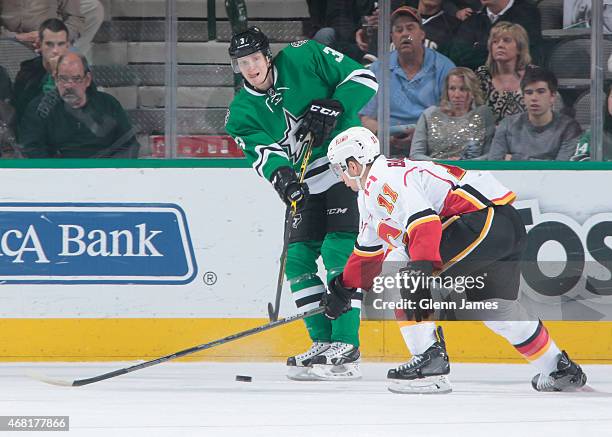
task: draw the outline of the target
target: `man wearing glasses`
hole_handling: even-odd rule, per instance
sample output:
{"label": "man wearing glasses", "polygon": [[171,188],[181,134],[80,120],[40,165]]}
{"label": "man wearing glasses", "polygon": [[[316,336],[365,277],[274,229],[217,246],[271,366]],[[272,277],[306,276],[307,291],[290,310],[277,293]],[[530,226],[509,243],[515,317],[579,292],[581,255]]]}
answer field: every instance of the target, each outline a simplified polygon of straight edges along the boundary
{"label": "man wearing glasses", "polygon": [[135,137],[135,131],[132,127],[125,112],[118,101],[109,94],[97,91],[94,87],[90,87],[92,75],[85,57],[73,52],[69,52],[59,58],[55,76],[56,90],[40,96],[29,104],[19,124],[19,151],[28,158],[137,158],[139,145]]}

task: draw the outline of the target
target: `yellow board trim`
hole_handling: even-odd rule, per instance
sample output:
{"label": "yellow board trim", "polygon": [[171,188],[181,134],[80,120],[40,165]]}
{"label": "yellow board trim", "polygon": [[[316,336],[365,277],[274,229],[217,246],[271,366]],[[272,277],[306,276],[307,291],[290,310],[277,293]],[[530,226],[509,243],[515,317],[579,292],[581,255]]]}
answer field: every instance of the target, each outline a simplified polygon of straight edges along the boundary
{"label": "yellow board trim", "polygon": [[[267,319],[235,318],[187,319],[147,319],[126,318],[118,319],[0,319],[0,361],[106,361],[151,359],[267,323]],[[187,361],[214,360],[280,361],[308,347],[309,343],[303,323],[297,322],[208,350],[183,359]],[[523,363],[527,362],[515,348],[480,322],[453,322],[440,322],[444,329],[449,354],[453,362],[484,362]],[[567,350],[571,357],[581,363],[612,363],[612,322],[545,322],[549,333],[561,349]],[[361,331],[361,347],[364,358],[369,360],[401,362],[407,359],[408,354],[396,321],[363,321]]]}

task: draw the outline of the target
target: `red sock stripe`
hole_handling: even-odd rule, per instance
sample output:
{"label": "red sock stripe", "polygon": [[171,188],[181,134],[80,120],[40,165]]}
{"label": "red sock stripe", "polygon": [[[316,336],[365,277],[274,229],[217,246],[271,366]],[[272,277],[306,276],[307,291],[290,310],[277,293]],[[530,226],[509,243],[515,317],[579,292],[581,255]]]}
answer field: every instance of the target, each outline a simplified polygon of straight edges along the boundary
{"label": "red sock stripe", "polygon": [[535,355],[548,345],[549,341],[549,335],[547,330],[541,323],[538,327],[539,333],[527,342],[520,345],[515,346],[518,351],[523,355],[528,358]]}

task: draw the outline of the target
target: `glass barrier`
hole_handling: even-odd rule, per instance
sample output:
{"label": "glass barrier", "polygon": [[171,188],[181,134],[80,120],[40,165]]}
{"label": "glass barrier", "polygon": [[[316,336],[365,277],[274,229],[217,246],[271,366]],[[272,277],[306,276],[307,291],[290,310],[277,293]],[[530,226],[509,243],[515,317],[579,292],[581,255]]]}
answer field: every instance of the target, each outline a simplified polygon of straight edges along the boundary
{"label": "glass barrier", "polygon": [[[166,13],[163,2],[111,2],[95,0],[80,1],[80,11],[69,10],[71,2],[61,2],[56,16],[38,16],[28,9],[28,2],[14,2],[2,10],[2,39],[0,43],[2,65],[7,66],[13,83],[13,94],[9,101],[17,111],[17,119],[12,122],[16,139],[12,154],[3,143],[3,157],[47,158],[144,157],[152,156],[151,135],[163,133],[164,127],[163,93],[166,83],[164,72],[165,34]],[[71,45],[67,45],[62,22],[67,26]],[[84,55],[85,62],[73,54]],[[57,65],[61,54],[65,58]],[[35,35],[32,40],[27,39],[28,35]]]}
{"label": "glass barrier", "polygon": [[[612,152],[606,129],[606,120],[610,117],[607,102],[610,75],[607,62],[612,53],[610,26],[612,22],[612,7],[600,0],[592,11],[590,1],[572,0],[542,0],[538,2],[512,2],[500,0],[481,5],[464,2],[452,7],[444,2],[379,2],[379,12],[386,8],[384,24],[381,15],[363,26],[363,33],[369,35],[372,47],[384,40],[372,53],[379,59],[370,67],[376,70],[380,86],[376,115],[371,111],[363,117],[364,125],[377,131],[383,144],[387,144],[383,135],[390,135],[388,153],[393,156],[409,156],[413,159],[555,161],[598,159],[611,160]],[[546,83],[547,94],[539,95],[537,86]],[[381,108],[387,100],[388,115]],[[381,68],[388,58],[389,68]],[[379,120],[386,115],[389,122]],[[388,34],[383,25],[389,24]],[[603,32],[594,32],[593,26]]]}
{"label": "glass barrier", "polygon": [[[37,22],[16,25],[15,14],[28,12],[3,10],[0,17],[0,141],[3,158],[45,156],[56,157],[133,155],[136,140],[139,158],[242,157],[242,151],[224,129],[225,117],[240,80],[232,71],[227,51],[232,33],[256,24],[268,35],[275,54],[289,42],[311,37],[375,71],[379,84],[379,94],[359,112],[363,125],[378,133],[386,154],[420,159],[563,160],[612,160],[612,116],[607,108],[610,74],[607,62],[612,55],[612,6],[603,0],[552,0],[528,1],[490,0],[484,9],[479,0],[417,2],[412,0],[338,2],[332,7],[321,1],[284,2],[205,1],[113,1],[85,0],[79,12],[60,10],[57,16],[65,21],[74,44],[73,50],[87,55],[93,82],[99,91],[115,96],[128,120],[114,115],[115,124],[76,118],[101,140],[81,149],[57,133],[67,131],[54,124],[47,139],[40,141],[41,130],[27,127],[51,124],[48,117],[37,123],[41,110],[20,128],[23,114],[36,93],[55,89],[54,81],[48,74],[47,51],[33,52]],[[547,81],[548,96],[535,98],[533,86],[526,92],[521,87],[521,80],[535,77],[532,84]],[[38,58],[34,76],[26,69],[18,80],[21,62]],[[83,88],[65,73],[62,90]],[[109,134],[110,125],[120,124],[121,135]],[[30,150],[36,142],[47,142],[42,149]],[[521,12],[509,15],[507,8]]]}
{"label": "glass barrier", "polygon": [[242,152],[230,136],[225,133],[224,125],[227,109],[234,95],[234,77],[229,64],[228,48],[231,30],[224,5],[210,2],[194,2],[193,8],[195,15],[205,17],[207,21],[197,21],[196,17],[179,14],[178,29],[177,59],[178,71],[176,91],[176,158],[216,158],[243,157]]}

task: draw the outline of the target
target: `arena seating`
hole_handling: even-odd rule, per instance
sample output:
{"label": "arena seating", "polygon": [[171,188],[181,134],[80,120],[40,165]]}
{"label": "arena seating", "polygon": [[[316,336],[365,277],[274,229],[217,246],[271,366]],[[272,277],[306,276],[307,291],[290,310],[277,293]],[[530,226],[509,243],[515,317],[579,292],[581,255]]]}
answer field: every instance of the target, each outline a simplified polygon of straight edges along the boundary
{"label": "arena seating", "polygon": [[[139,132],[143,156],[159,155],[159,139],[154,152],[152,135],[163,133],[165,116],[165,14],[165,2],[161,0],[106,0],[105,5],[107,18],[96,36],[92,52],[93,70],[98,85],[119,99],[128,112]],[[177,4],[178,24],[178,48],[177,133],[192,137],[184,142],[193,141],[193,136],[222,134],[227,107],[233,96],[233,77],[227,53],[231,30],[223,1],[216,1],[216,40],[208,41],[207,1],[179,0]],[[288,42],[303,38],[303,21],[308,15],[306,0],[258,0],[247,2],[249,24],[261,27],[271,39],[273,51],[277,51]],[[196,150],[187,146],[181,150]]]}

